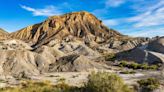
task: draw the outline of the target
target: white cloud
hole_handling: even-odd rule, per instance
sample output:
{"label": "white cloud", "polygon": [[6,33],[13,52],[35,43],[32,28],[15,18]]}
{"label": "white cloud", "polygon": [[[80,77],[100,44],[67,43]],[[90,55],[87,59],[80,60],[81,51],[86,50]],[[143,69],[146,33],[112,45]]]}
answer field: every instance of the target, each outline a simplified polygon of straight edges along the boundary
{"label": "white cloud", "polygon": [[119,21],[114,19],[110,19],[106,20],[103,20],[103,23],[107,26],[114,26],[119,25]]}
{"label": "white cloud", "polygon": [[28,11],[33,12],[31,13],[35,16],[50,16],[62,14],[62,11],[57,7],[51,5],[49,6],[44,7],[46,8],[41,9],[37,9],[33,8],[23,5],[21,5],[21,9],[22,8]]}
{"label": "white cloud", "polygon": [[164,28],[153,28],[151,29],[146,29],[142,30],[129,33],[126,34],[129,35],[136,37],[152,37],[159,36],[163,36],[164,32]]}
{"label": "white cloud", "polygon": [[[105,4],[104,8],[95,10],[93,13],[97,15],[98,14],[102,14],[102,20],[103,18],[103,16],[105,20],[104,21],[103,19],[104,24],[110,27],[112,26],[116,28],[125,34],[133,36],[145,36],[149,37],[158,36],[156,35],[162,36],[164,33],[164,1],[162,0],[153,0],[149,2],[148,2],[145,0],[109,0],[105,0],[107,1]],[[105,16],[105,17],[103,15],[109,13],[108,11],[111,11],[108,9],[112,9],[109,7],[118,7],[125,3],[125,2],[129,2],[127,1],[131,2],[131,5],[128,6],[129,8],[133,10],[133,11],[128,12],[131,13],[133,16],[121,18],[109,19]],[[131,7],[134,6],[136,7]],[[118,3],[115,3],[116,2]]]}
{"label": "white cloud", "polygon": [[104,8],[102,9],[97,9],[91,12],[93,14],[99,17],[104,16],[104,14],[108,13],[108,10]]}
{"label": "white cloud", "polygon": [[153,26],[164,25],[164,1],[162,1],[158,3],[153,6],[149,7],[148,6],[145,10],[144,8],[145,11],[135,16],[128,19],[128,22],[134,22],[134,25],[133,26],[137,28],[140,27],[146,27]]}
{"label": "white cloud", "polygon": [[105,2],[105,6],[108,7],[117,7],[125,3],[127,1],[125,0],[108,0]]}
{"label": "white cloud", "polygon": [[103,3],[103,7],[98,9],[93,10],[92,13],[98,16],[103,16],[103,14],[105,14],[109,13],[111,7],[115,8],[118,7],[126,2],[128,0],[105,0],[105,2],[103,1],[102,5]]}

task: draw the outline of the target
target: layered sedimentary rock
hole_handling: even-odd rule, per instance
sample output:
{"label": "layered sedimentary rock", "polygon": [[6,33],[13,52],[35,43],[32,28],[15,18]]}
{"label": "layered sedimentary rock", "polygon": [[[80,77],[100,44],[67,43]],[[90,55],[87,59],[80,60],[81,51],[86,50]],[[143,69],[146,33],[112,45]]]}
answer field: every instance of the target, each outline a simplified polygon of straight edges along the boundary
{"label": "layered sedimentary rock", "polygon": [[11,37],[34,43],[36,45],[41,44],[45,44],[51,40],[53,39],[57,39],[62,40],[71,35],[72,36],[85,41],[87,43],[94,41],[98,43],[99,43],[103,42],[112,37],[116,38],[117,36],[118,38],[122,36],[121,34],[113,30],[109,29],[105,26],[103,25],[101,21],[91,14],[87,12],[82,12],[84,11],[80,12],[71,13],[59,16],[53,16],[48,18],[48,19],[41,23],[30,26],[19,31],[11,34]]}

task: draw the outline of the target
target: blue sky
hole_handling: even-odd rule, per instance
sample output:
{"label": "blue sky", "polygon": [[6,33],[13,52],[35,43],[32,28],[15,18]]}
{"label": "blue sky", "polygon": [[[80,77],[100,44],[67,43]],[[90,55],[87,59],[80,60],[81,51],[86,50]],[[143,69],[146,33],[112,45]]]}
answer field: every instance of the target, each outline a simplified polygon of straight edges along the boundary
{"label": "blue sky", "polygon": [[0,0],[0,27],[10,32],[16,31],[27,26],[44,21],[48,16],[59,15],[70,12],[80,11],[84,10],[89,12],[93,14],[103,21],[105,25],[106,25],[110,28],[112,28],[126,35],[135,36],[147,36],[152,37],[157,35],[162,36],[164,36],[164,0]]}

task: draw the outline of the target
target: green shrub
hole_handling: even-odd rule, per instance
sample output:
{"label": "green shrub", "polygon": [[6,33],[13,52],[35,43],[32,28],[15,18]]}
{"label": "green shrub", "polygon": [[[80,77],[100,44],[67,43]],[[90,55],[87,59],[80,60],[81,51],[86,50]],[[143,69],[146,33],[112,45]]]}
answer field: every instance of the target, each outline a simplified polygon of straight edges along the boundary
{"label": "green shrub", "polygon": [[[84,87],[79,87],[81,88],[70,86],[62,82],[56,85],[52,85],[49,81],[42,82],[26,81],[21,83],[18,87],[10,88],[0,88],[0,92],[133,92],[132,88],[131,90],[126,84],[125,86],[123,79],[116,75],[111,73],[103,72],[99,72],[97,73],[93,73],[89,75],[88,80],[88,81]],[[62,77],[60,80],[64,81],[64,80]]]}
{"label": "green shrub", "polygon": [[85,87],[87,91],[88,92],[133,92],[133,90],[128,88],[128,86],[124,84],[123,79],[116,75],[111,73],[103,72],[100,72],[96,73],[91,73],[93,74],[89,75],[88,80],[88,82]]}
{"label": "green shrub", "polygon": [[148,68],[155,70],[159,69],[158,68],[158,65],[152,65]]}
{"label": "green shrub", "polygon": [[148,64],[139,64],[138,67],[138,69],[146,69],[144,70],[148,69],[149,69],[149,68]]}
{"label": "green shrub", "polygon": [[107,61],[114,61],[116,59],[116,55],[112,53],[111,53],[107,55],[106,54],[105,59]]}
{"label": "green shrub", "polygon": [[133,63],[129,64],[128,65],[129,68],[138,69],[139,65],[139,64],[132,62]]}
{"label": "green shrub", "polygon": [[119,64],[120,67],[127,67],[128,64],[127,61],[121,61]]}
{"label": "green shrub", "polygon": [[56,81],[59,83],[65,83],[66,79],[64,78],[60,78]]}
{"label": "green shrub", "polygon": [[147,79],[139,80],[138,82],[140,86],[143,90],[145,90],[145,92],[147,91],[148,92],[149,92],[158,88],[159,88],[160,84],[160,83],[157,79],[153,78],[149,78]]}
{"label": "green shrub", "polygon": [[140,69],[149,70],[147,69],[153,70],[157,70],[158,69],[158,65],[152,65],[144,64],[140,64],[133,62],[122,61],[118,64],[119,65],[117,66],[130,68],[135,69]]}
{"label": "green shrub", "polygon": [[135,74],[137,72],[133,71],[123,71],[119,73],[123,74]]}
{"label": "green shrub", "polygon": [[45,82],[40,82],[26,81],[28,82],[24,82],[19,85],[21,86],[11,88],[7,87],[9,88],[2,88],[1,87],[0,92],[84,92],[79,88],[70,86],[64,83],[62,83],[55,85],[49,84],[51,83],[47,81]]}

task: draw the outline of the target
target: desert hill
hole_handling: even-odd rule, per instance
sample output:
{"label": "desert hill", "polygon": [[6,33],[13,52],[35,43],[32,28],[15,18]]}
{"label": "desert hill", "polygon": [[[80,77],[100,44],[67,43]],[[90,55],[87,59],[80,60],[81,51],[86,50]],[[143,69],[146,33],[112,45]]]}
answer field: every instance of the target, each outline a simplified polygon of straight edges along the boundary
{"label": "desert hill", "polygon": [[[107,27],[97,18],[92,14],[85,11],[75,12],[62,15],[58,16],[53,16],[40,23],[29,26],[12,33],[8,33],[1,29],[0,30],[0,80],[11,81],[23,78],[30,79],[44,77],[54,81],[54,76],[50,76],[50,74],[61,72],[88,72],[95,70],[100,70],[118,73],[129,82],[129,78],[134,84],[140,75],[144,79],[145,75],[150,76],[159,76],[163,78],[164,69],[159,68],[164,64],[164,37],[153,38],[137,37],[132,37],[124,35],[113,29]],[[144,70],[135,70],[136,74],[128,76],[122,75],[119,71],[129,71],[133,70],[126,67],[120,67],[118,66],[121,61],[125,61],[130,64],[132,61],[134,65],[139,64],[148,65],[145,67],[149,67],[149,65],[157,65],[158,72],[157,70],[148,72]]]}
{"label": "desert hill", "polygon": [[76,38],[76,39],[80,39],[86,42],[86,43],[89,42],[93,41],[99,43],[106,41],[111,38],[117,38],[122,37],[122,35],[116,31],[108,28],[102,24],[102,22],[96,18],[96,17],[89,13],[84,11],[80,12],[69,13],[64,15],[58,16],[53,16],[48,18],[48,19],[41,23],[30,26],[27,27],[16,32],[10,34],[11,37],[14,38],[26,41],[27,42],[31,42],[36,45],[48,43],[50,41],[54,39],[60,39],[58,40],[68,39],[69,36],[72,36]]}
{"label": "desert hill", "polygon": [[[70,13],[58,16],[53,16],[49,18],[43,22],[29,26],[18,31],[11,33],[5,35],[13,39],[9,39],[1,41],[0,48],[1,52],[0,53],[1,58],[0,69],[1,74],[13,76],[23,76],[27,75],[28,76],[50,72],[63,71],[88,71],[95,68],[98,69],[107,69],[109,66],[106,65],[104,55],[112,53],[122,53],[123,51],[132,50],[143,46],[143,43],[149,43],[150,39],[142,37],[131,37],[121,34],[115,30],[107,28],[102,22],[93,15],[84,11],[78,12]],[[139,61],[141,59],[138,59],[135,61]],[[133,57],[134,61],[136,60]]]}
{"label": "desert hill", "polygon": [[[93,15],[87,12],[83,11],[79,12],[69,13],[64,15],[58,16],[54,16],[50,17],[46,20],[44,22],[32,25],[10,34],[10,37],[13,38],[17,39],[22,40],[31,44],[33,46],[31,47],[37,48],[45,44],[47,44],[51,41],[53,40],[57,40],[60,42],[64,40],[71,40],[75,39],[80,41],[84,43],[92,48],[99,49],[99,50],[110,47],[111,48],[115,48],[120,50],[125,49],[125,50],[134,48],[142,42],[146,41],[146,39],[144,38],[134,38],[126,36],[123,35],[116,31],[112,29],[107,28],[102,22],[102,21],[98,19]],[[101,47],[104,46],[106,46],[102,48],[98,48]],[[100,45],[100,44],[104,44],[101,46]]]}

